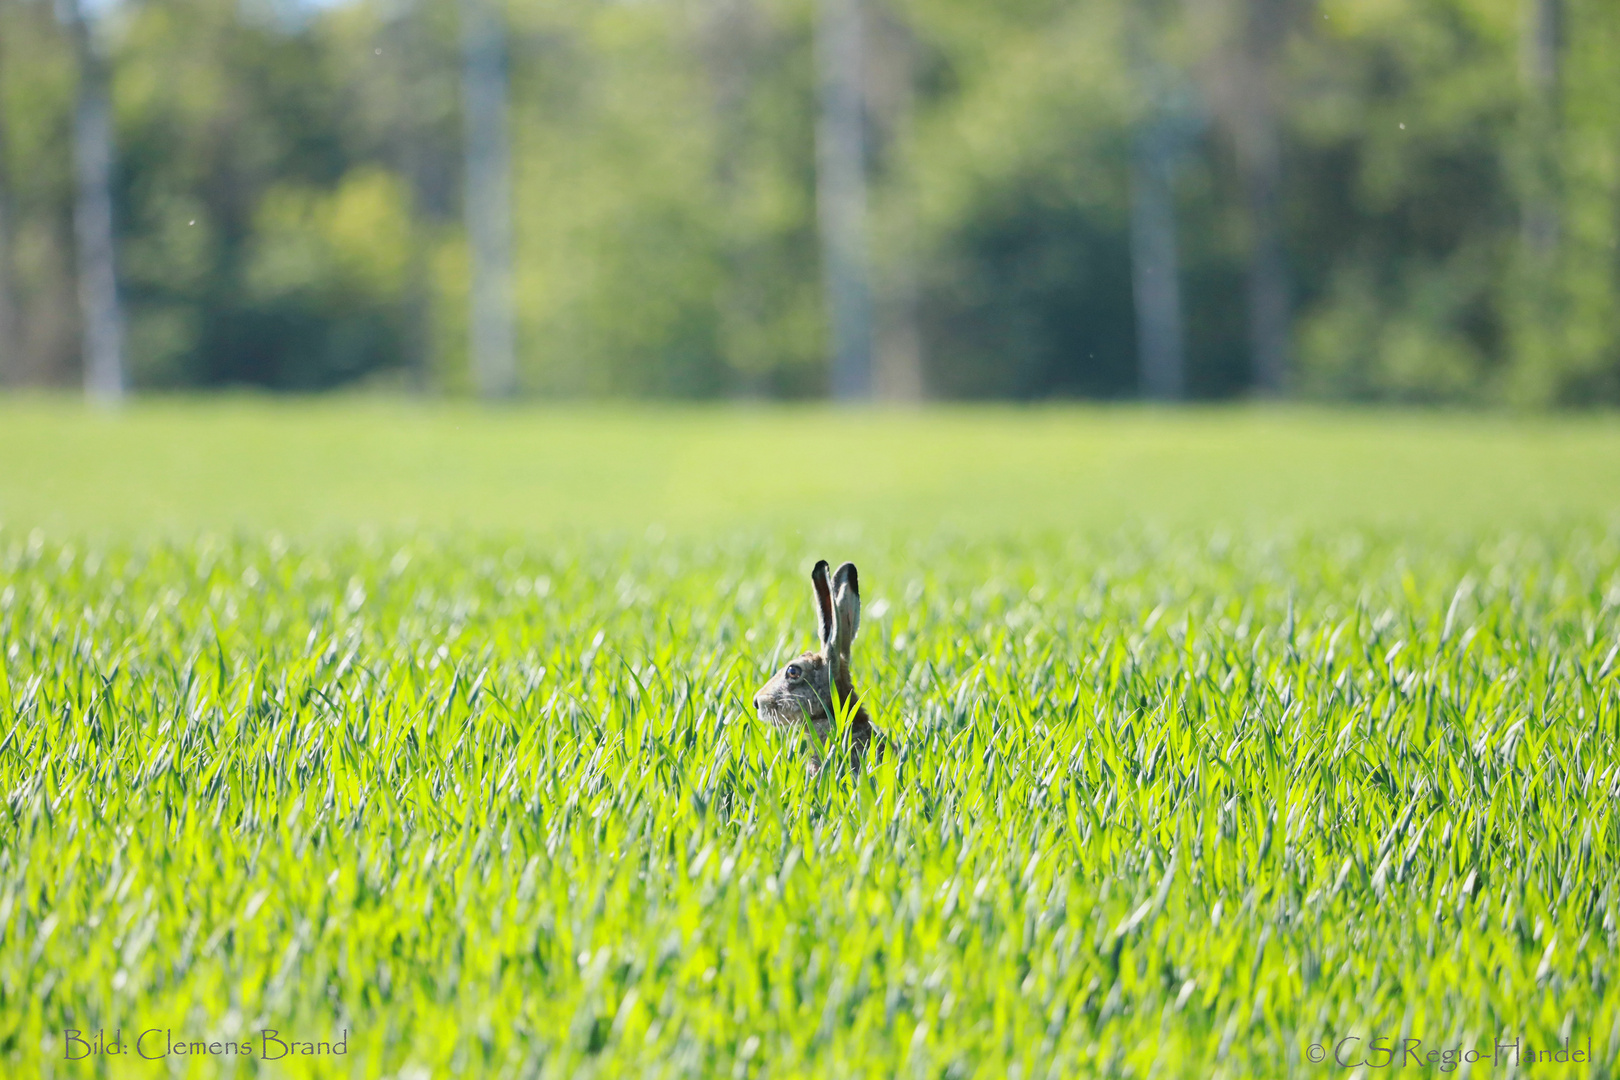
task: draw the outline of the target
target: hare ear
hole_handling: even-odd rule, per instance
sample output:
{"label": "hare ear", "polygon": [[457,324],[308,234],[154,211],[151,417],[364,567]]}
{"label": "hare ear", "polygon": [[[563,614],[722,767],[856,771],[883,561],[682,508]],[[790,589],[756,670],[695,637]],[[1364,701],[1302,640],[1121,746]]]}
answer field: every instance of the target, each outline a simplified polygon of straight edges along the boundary
{"label": "hare ear", "polygon": [[835,650],[843,661],[847,664],[853,640],[858,630],[860,615],[860,601],[857,569],[853,563],[847,562],[839,567],[833,579],[834,589],[835,628],[833,635]]}
{"label": "hare ear", "polygon": [[818,560],[811,574],[817,608],[818,622],[818,640],[824,651],[830,647],[834,634],[834,613],[833,598],[828,577],[828,564],[826,560]]}

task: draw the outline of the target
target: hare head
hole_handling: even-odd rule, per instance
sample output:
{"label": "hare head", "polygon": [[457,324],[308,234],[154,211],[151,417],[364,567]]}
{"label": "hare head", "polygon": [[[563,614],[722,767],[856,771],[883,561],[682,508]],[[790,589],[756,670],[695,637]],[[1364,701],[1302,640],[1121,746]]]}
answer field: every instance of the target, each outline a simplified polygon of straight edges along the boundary
{"label": "hare head", "polygon": [[[857,569],[853,563],[843,563],[829,581],[827,561],[817,561],[811,575],[818,622],[819,650],[803,653],[781,668],[756,692],[753,702],[761,718],[774,726],[787,729],[801,724],[809,731],[816,746],[821,748],[833,734],[837,718],[845,713],[853,716],[851,723],[852,762],[857,768],[873,733],[870,721],[853,687],[850,666],[851,646],[859,625],[860,605]],[[819,765],[819,754],[812,763],[812,770]]]}

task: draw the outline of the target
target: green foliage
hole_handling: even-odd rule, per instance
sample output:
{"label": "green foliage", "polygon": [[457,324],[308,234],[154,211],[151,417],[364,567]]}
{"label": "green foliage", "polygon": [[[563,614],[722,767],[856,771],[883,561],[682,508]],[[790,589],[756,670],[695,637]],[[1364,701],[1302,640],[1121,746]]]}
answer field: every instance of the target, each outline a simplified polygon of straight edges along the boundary
{"label": "green foliage", "polygon": [[[1420,400],[1509,400],[1527,405],[1607,399],[1620,348],[1610,302],[1620,285],[1613,253],[1620,225],[1615,215],[1615,78],[1597,67],[1619,28],[1612,5],[1565,0],[1556,84],[1544,100],[1527,70],[1529,5],[1475,0],[1436,0],[1422,4],[1322,3],[1311,33],[1301,36],[1292,67],[1303,91],[1293,115],[1301,152],[1296,241],[1311,290],[1299,327],[1304,381],[1318,395]],[[1537,252],[1531,220],[1540,211],[1551,219],[1548,251]]]}
{"label": "green foliage", "polygon": [[[1299,392],[1313,398],[1551,404],[1619,401],[1620,82],[1612,73],[1620,16],[1609,0],[1536,0],[1563,13],[1551,75],[1533,74],[1533,22],[1521,0],[1277,1],[1287,40],[1265,82],[1279,115]],[[102,28],[113,66],[119,165],[116,207],[135,382],[146,387],[253,385],[307,390],[384,376],[460,393],[466,386],[467,259],[461,225],[458,12],[454,0],[354,0],[334,6],[228,0],[126,0]],[[947,0],[870,0],[867,24],[872,246],[880,330],[900,336],[913,311],[932,394],[944,397],[1124,396],[1138,387],[1129,254],[1127,148],[1173,87],[1187,104],[1176,191],[1191,387],[1200,398],[1239,394],[1252,382],[1243,305],[1249,235],[1233,143],[1232,89],[1249,62],[1239,40],[1259,0],[1147,6],[1110,0],[973,4]],[[825,388],[823,315],[815,226],[813,0],[691,0],[640,4],[526,3],[508,3],[517,313],[524,387],[551,396],[815,396]],[[75,74],[71,47],[45,0],[8,0],[0,9],[0,192],[18,222],[10,256],[25,319],[18,381],[71,383],[76,361],[69,132]],[[401,269],[387,290],[358,285],[346,226],[361,213]]]}
{"label": "green foliage", "polygon": [[[402,417],[329,409],[139,409],[122,420],[11,406],[0,438],[106,450],[107,440],[139,439],[141,472],[166,472],[168,447],[208,445],[210,431],[235,488],[196,484],[185,503],[200,521],[233,521],[244,489],[274,524],[159,539],[98,492],[125,462],[77,468],[52,489],[79,524],[46,533],[18,475],[0,485],[0,1056],[14,1075],[69,1076],[63,1031],[172,1029],[176,1040],[348,1039],[345,1058],[290,1058],[262,1075],[598,1075],[1259,1076],[1314,1072],[1312,1044],[1415,1038],[1427,1049],[1592,1047],[1587,1075],[1612,1076],[1620,1062],[1619,672],[1620,552],[1612,485],[1559,467],[1560,456],[1614,462],[1614,430],[1359,419],[1296,448],[1290,465],[1344,515],[1314,529],[1286,525],[1288,499],[1241,523],[1288,471],[1252,464],[1211,486],[1206,459],[1290,439],[1289,417],[975,413],[910,421],[907,460],[976,460],[1018,480],[973,533],[934,525],[964,490],[873,473],[828,519],[820,489],[758,492],[767,524],[736,524],[724,491],[696,517],[644,534],[650,493],[722,475],[696,462],[783,459],[807,443],[873,451],[885,436],[831,414],[771,414],[756,428],[715,425],[716,414],[544,415]],[[893,750],[868,776],[804,773],[805,747],[761,728],[745,705],[752,688],[812,636],[805,571],[816,553],[859,560],[865,597],[856,675]],[[486,528],[402,528],[342,485],[365,477],[378,432],[401,427],[417,458],[383,447],[394,514],[433,519],[470,487]],[[1502,486],[1491,446],[1549,478],[1534,492],[1508,486],[1492,526],[1443,485],[1392,485],[1375,449],[1463,486]],[[1137,462],[1127,500],[1088,512],[1089,527],[1050,529],[1052,503],[1109,489],[1078,466],[1092,444]],[[560,455],[514,474],[507,451],[549,426],[548,439],[605,449],[584,478]],[[510,507],[557,514],[553,529],[515,531]],[[232,1059],[168,1060],[191,1076],[228,1072]],[[104,1058],[107,1076],[151,1076],[152,1063]],[[293,460],[255,452],[267,429]],[[1381,506],[1412,517],[1404,529],[1377,524]]]}
{"label": "green foliage", "polygon": [[[1568,0],[1563,92],[1530,118],[1542,122],[1543,131],[1529,133],[1519,150],[1524,190],[1545,201],[1557,230],[1556,245],[1546,252],[1521,251],[1510,282],[1515,293],[1507,306],[1514,319],[1515,343],[1508,395],[1525,403],[1583,403],[1620,397],[1620,373],[1614,362],[1620,330],[1615,297],[1620,288],[1620,200],[1620,141],[1614,118],[1620,115],[1620,83],[1610,62],[1620,43],[1620,13],[1611,5],[1581,0]],[[1522,160],[1534,151],[1541,160]]]}
{"label": "green foliage", "polygon": [[402,348],[400,328],[410,291],[414,243],[408,193],[395,175],[384,170],[354,170],[347,173],[334,191],[279,185],[270,189],[258,206],[252,247],[244,269],[245,292],[255,304],[288,323],[301,323],[310,328],[285,346],[292,352],[282,363],[303,368],[285,374],[303,386],[351,379],[372,369],[386,367]]}
{"label": "green foliage", "polygon": [[[1024,5],[1017,21],[947,5],[918,21],[949,89],[931,100],[921,119],[914,152],[919,160],[915,197],[918,203],[926,331],[934,388],[947,397],[1034,396],[1056,393],[1117,396],[1135,389],[1133,333],[1125,229],[1125,153],[1128,136],[1130,78],[1120,53],[1122,11],[1096,4],[1074,6]],[[984,24],[1004,22],[995,32]]]}
{"label": "green foliage", "polygon": [[1328,3],[1321,6],[1320,27],[1301,65],[1327,69],[1322,88],[1308,99],[1301,118],[1320,161],[1314,165],[1340,214],[1323,221],[1328,250],[1310,259],[1322,268],[1322,297],[1304,317],[1300,335],[1306,382],[1323,394],[1435,400],[1484,397],[1492,363],[1503,357],[1502,266],[1511,256],[1518,219],[1502,139],[1512,129],[1519,92],[1516,71],[1518,8],[1508,4],[1433,3],[1418,5]]}
{"label": "green foliage", "polygon": [[[532,345],[534,386],[554,394],[712,395],[726,386],[717,349],[714,295],[720,283],[718,232],[725,207],[713,202],[712,126],[704,123],[708,92],[689,54],[670,47],[688,19],[679,8],[665,5],[576,5],[562,24],[534,29],[559,35],[555,58],[548,55],[517,84],[518,186],[547,195],[520,203],[521,293],[535,302],[521,304],[523,329]],[[577,76],[565,81],[546,71],[548,61]],[[541,93],[527,93],[531,77]]]}

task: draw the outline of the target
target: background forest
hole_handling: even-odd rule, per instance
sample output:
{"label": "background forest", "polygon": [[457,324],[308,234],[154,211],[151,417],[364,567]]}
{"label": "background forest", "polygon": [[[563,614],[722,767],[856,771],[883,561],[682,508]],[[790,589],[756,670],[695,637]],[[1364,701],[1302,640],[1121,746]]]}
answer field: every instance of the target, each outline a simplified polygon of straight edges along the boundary
{"label": "background forest", "polygon": [[[0,380],[9,385],[78,385],[94,352],[93,205],[97,93],[108,105],[106,180],[122,383],[136,389],[254,387],[303,392],[353,384],[556,396],[990,398],[1288,395],[1327,399],[1499,402],[1528,406],[1620,401],[1620,7],[1611,0],[605,0],[360,0],[318,7],[279,0],[129,0],[78,7],[72,0],[0,0]],[[492,309],[473,303],[481,258],[498,269]],[[471,353],[506,348],[513,370],[491,375]]]}

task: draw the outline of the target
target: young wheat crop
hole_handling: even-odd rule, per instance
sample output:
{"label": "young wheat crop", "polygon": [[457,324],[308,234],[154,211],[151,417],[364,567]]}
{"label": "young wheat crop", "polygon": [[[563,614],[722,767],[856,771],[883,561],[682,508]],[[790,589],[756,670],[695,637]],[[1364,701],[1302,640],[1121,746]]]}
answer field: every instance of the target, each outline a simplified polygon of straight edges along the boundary
{"label": "young wheat crop", "polygon": [[[171,540],[0,531],[0,1068],[14,1076],[1339,1076],[1388,1047],[1442,1073],[1473,1051],[1473,1075],[1535,1074],[1613,1076],[1620,1064],[1620,530],[1580,523],[1411,535],[1391,528],[1045,531],[1011,539],[889,527],[840,539],[861,565],[865,614],[854,657],[858,683],[891,751],[865,775],[804,769],[807,751],[757,721],[747,699],[768,671],[812,642],[805,538],[788,531],[552,536],[407,530],[287,538],[255,530]],[[1586,1054],[1567,1066],[1527,1055]]]}

